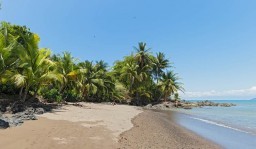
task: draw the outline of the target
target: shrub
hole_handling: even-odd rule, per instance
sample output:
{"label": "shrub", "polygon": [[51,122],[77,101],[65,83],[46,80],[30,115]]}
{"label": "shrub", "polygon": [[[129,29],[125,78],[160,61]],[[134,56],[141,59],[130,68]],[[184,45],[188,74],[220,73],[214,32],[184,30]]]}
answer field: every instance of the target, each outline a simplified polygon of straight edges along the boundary
{"label": "shrub", "polygon": [[44,88],[41,92],[41,96],[42,94],[43,98],[47,100],[47,102],[60,102],[62,101],[62,97],[58,90],[54,88],[52,89],[45,88],[45,90]]}

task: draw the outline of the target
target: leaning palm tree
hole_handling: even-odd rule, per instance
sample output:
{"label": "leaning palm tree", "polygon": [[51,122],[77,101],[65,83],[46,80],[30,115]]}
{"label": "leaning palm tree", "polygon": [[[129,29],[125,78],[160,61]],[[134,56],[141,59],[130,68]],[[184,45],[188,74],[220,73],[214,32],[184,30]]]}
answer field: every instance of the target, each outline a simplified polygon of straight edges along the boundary
{"label": "leaning palm tree", "polygon": [[178,93],[178,91],[184,91],[183,86],[182,88],[182,83],[178,82],[179,78],[176,73],[175,73],[172,71],[168,71],[168,72],[163,74],[162,78],[160,80],[159,86],[162,92],[162,96],[166,102],[167,98],[176,93]]}
{"label": "leaning palm tree", "polygon": [[34,91],[34,97],[36,96],[39,89],[42,85],[46,85],[48,84],[53,80],[57,80],[61,81],[62,77],[61,75],[53,71],[52,67],[55,67],[55,63],[54,62],[50,60],[50,55],[51,53],[49,49],[38,49],[39,36],[35,34],[27,34],[23,36],[26,41],[26,43],[24,43],[23,49],[20,50],[19,57],[20,61],[18,67],[19,68],[14,71],[13,70],[13,75],[12,79],[14,80],[14,84],[18,87],[20,88],[20,97],[25,101],[27,97],[28,92],[33,88],[32,91]]}
{"label": "leaning palm tree", "polygon": [[50,54],[50,50],[46,49],[40,49],[37,54],[36,57],[32,57],[28,56],[27,59],[22,59],[22,60],[19,66],[19,70],[15,71],[13,76],[12,79],[14,80],[14,84],[18,87],[21,88],[20,93],[21,96],[23,92],[23,98],[22,96],[23,101],[25,101],[27,97],[27,95],[30,89],[33,88],[34,94],[34,98],[35,98],[38,92],[38,91],[42,86],[50,84],[53,81],[57,81],[55,80],[61,81],[62,79],[62,75],[54,71],[51,71],[51,68],[55,66],[55,63],[50,60],[49,58]]}

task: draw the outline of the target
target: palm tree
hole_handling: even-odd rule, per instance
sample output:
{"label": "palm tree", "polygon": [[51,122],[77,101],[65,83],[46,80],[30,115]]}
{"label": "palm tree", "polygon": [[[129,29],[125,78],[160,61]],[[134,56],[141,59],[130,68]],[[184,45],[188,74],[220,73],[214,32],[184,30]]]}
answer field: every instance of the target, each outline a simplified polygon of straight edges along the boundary
{"label": "palm tree", "polygon": [[59,90],[63,97],[63,99],[71,101],[72,100],[77,100],[83,96],[82,87],[83,87],[82,80],[83,82],[82,77],[87,71],[86,69],[82,68],[83,66],[79,63],[80,64],[76,64],[77,59],[76,59],[68,52],[64,52],[63,55],[53,55],[51,59],[56,62],[57,66],[56,67],[56,71],[61,74],[62,74],[63,78],[63,83],[56,85],[60,88]]}
{"label": "palm tree", "polygon": [[146,47],[146,43],[141,42],[138,44],[138,48],[136,47],[134,47],[136,51],[137,52],[135,56],[135,60],[137,61],[137,65],[138,64],[140,69],[141,69],[147,65],[150,65],[151,63],[151,61],[149,53],[150,49],[147,49]]}
{"label": "palm tree", "polygon": [[0,83],[3,78],[3,75],[7,72],[5,71],[10,70],[18,63],[19,59],[18,57],[19,53],[19,47],[20,47],[16,39],[17,39],[16,37],[11,34],[10,34],[8,29],[10,26],[10,24],[3,22],[2,23],[0,29]]}
{"label": "palm tree", "polygon": [[126,83],[129,89],[130,94],[131,93],[133,89],[133,86],[135,82],[135,80],[139,78],[138,75],[138,67],[140,67],[136,64],[131,62],[129,63],[127,63],[123,68],[121,71],[121,75],[120,78],[125,81],[127,80],[128,82]]}
{"label": "palm tree", "polygon": [[51,82],[56,80],[61,81],[63,76],[53,71],[51,71],[51,68],[55,66],[55,63],[49,59],[50,55],[50,50],[48,49],[41,49],[39,50],[37,49],[32,53],[36,55],[32,56],[28,54],[30,53],[25,53],[28,55],[21,55],[20,60],[21,58],[21,62],[19,66],[19,70],[18,70],[14,72],[16,74],[11,78],[14,80],[14,84],[18,87],[21,88],[20,93],[21,96],[24,88],[24,94],[22,100],[25,101],[27,97],[27,95],[31,87],[33,88],[35,98],[38,92],[38,91],[41,86],[50,84]]}
{"label": "palm tree", "polygon": [[95,64],[96,69],[101,70],[105,72],[107,72],[107,70],[108,64],[106,63],[102,60],[98,61],[96,61],[96,66]]}
{"label": "palm tree", "polygon": [[182,86],[182,83],[178,82],[179,78],[177,77],[177,73],[176,75],[173,71],[168,71],[168,72],[163,74],[162,78],[160,80],[159,87],[160,87],[162,91],[162,95],[164,99],[164,101],[166,101],[168,97],[176,93],[178,93],[178,91],[182,91],[184,90]]}
{"label": "palm tree", "polygon": [[153,73],[157,82],[158,85],[159,78],[163,75],[164,71],[164,69],[168,68],[169,66],[170,68],[170,63],[168,59],[166,59],[164,53],[161,52],[157,53],[156,59],[155,57],[153,60]]}
{"label": "palm tree", "polygon": [[[58,80],[62,77],[55,72],[50,70],[54,67],[55,64],[49,59],[51,52],[49,49],[40,49],[38,48],[38,44],[40,39],[38,35],[28,32],[26,32],[22,37],[22,41],[24,41],[20,46],[18,53],[19,59],[18,67],[8,74],[11,75],[15,85],[20,88],[20,98],[22,98],[24,102],[25,101],[27,97],[27,95],[31,88],[33,88],[34,93],[34,97],[35,97],[40,87],[43,85],[49,84],[51,80]],[[23,97],[21,97],[22,95],[23,93]]]}
{"label": "palm tree", "polygon": [[102,77],[103,74],[105,74],[105,71],[99,67],[97,66],[99,65],[93,65],[93,62],[86,61],[78,64],[81,68],[85,70],[85,71],[81,76],[81,88],[83,97],[87,99],[92,98],[95,96],[99,89],[103,89],[104,87],[104,81]]}
{"label": "palm tree", "polygon": [[127,80],[126,84],[129,89],[130,94],[135,94],[136,103],[137,102],[139,102],[140,93],[142,93],[142,88],[144,83],[141,82],[145,81],[148,77],[148,73],[147,75],[146,70],[148,70],[148,65],[146,65],[141,69],[138,67],[140,66],[133,62],[129,62],[131,63],[127,63],[126,66],[124,66],[121,72],[122,72],[120,77],[123,81]]}

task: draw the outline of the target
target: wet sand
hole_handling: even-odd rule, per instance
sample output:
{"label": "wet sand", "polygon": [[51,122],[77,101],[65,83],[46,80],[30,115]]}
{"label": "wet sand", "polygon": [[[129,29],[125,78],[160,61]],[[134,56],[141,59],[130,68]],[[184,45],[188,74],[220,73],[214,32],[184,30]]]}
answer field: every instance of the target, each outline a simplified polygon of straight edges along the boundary
{"label": "wet sand", "polygon": [[221,147],[203,138],[188,130],[177,124],[175,119],[176,115],[169,115],[173,112],[170,111],[166,112],[154,112],[148,110],[138,115],[133,121],[134,127],[130,130],[122,134],[121,134],[119,142],[119,148],[134,149],[142,148],[163,149],[168,149],[166,148],[175,149],[217,149],[221,148]]}

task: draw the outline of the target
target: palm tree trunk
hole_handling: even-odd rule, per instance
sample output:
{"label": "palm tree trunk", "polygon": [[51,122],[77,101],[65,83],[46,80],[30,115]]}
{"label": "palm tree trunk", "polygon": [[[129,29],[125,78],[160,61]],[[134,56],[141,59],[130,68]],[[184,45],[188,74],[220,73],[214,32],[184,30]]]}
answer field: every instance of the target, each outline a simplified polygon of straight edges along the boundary
{"label": "palm tree trunk", "polygon": [[19,99],[22,100],[22,96],[23,88],[22,86],[19,93]]}
{"label": "palm tree trunk", "polygon": [[22,101],[25,102],[26,100],[29,88],[30,87],[26,87],[25,90],[25,91]]}
{"label": "palm tree trunk", "polygon": [[39,90],[39,88],[40,84],[39,83],[34,93],[33,98],[34,99],[35,99]]}
{"label": "palm tree trunk", "polygon": [[136,101],[140,107],[141,105],[141,103],[139,99],[139,93],[136,91],[135,95],[136,93]]}

